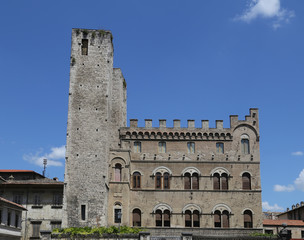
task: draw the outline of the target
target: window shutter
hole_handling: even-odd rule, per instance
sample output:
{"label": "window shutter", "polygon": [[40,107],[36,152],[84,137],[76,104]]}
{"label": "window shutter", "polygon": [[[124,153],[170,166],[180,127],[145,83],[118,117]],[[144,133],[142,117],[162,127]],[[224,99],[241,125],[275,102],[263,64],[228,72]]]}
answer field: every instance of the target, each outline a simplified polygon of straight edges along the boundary
{"label": "window shutter", "polygon": [[223,228],[229,228],[229,213],[226,211],[224,211],[222,217],[223,224]]}
{"label": "window shutter", "polygon": [[194,173],[192,177],[192,189],[199,189],[199,177],[197,173]]}
{"label": "window shutter", "polygon": [[220,181],[219,174],[215,173],[213,177],[213,182],[214,190],[219,190],[220,188]]}
{"label": "window shutter", "polygon": [[218,211],[216,211],[214,215],[214,226],[217,227],[221,227],[221,213]]}
{"label": "window shutter", "polygon": [[164,226],[166,227],[170,227],[170,211],[169,210],[165,210],[164,213]]}
{"label": "window shutter", "polygon": [[228,190],[228,178],[227,174],[222,174],[221,181],[222,179],[222,189],[224,190]]}
{"label": "window shutter", "polygon": [[191,225],[192,222],[191,217],[191,211],[187,210],[185,213],[185,227],[192,227],[192,223]]}
{"label": "window shutter", "polygon": [[243,189],[244,190],[250,190],[251,188],[251,184],[250,175],[248,173],[244,173],[242,177]]}
{"label": "window shutter", "polygon": [[199,211],[195,210],[194,212],[193,210],[193,227],[200,227],[200,220]]}
{"label": "window shutter", "polygon": [[186,173],[184,176],[184,189],[191,189],[191,178],[190,173]]}
{"label": "window shutter", "polygon": [[139,209],[135,209],[134,211],[133,209],[133,226],[141,226],[141,211]]}

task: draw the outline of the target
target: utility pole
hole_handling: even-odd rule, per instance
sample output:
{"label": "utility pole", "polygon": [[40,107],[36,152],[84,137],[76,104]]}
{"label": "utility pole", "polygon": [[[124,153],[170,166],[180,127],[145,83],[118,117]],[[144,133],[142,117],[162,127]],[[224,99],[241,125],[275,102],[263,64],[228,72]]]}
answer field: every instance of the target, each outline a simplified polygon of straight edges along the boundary
{"label": "utility pole", "polygon": [[47,164],[47,159],[43,159],[44,170],[43,171],[43,176],[45,177],[46,168]]}

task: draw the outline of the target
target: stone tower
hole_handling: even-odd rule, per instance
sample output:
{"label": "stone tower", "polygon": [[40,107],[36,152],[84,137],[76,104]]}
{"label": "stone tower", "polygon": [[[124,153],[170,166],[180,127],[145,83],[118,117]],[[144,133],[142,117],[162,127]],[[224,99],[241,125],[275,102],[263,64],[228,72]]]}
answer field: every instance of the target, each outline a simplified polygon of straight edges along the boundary
{"label": "stone tower", "polygon": [[107,225],[108,180],[108,166],[109,152],[110,148],[119,148],[119,128],[126,126],[126,83],[119,68],[113,68],[113,50],[112,35],[110,31],[98,30],[72,29],[72,38],[70,74],[69,100],[65,176],[64,205],[64,212],[63,227]]}

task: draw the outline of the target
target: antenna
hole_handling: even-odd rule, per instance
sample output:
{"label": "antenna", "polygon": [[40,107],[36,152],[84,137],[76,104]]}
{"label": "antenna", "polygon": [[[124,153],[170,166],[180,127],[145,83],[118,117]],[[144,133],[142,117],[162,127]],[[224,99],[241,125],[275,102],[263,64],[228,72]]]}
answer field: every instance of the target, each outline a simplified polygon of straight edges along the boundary
{"label": "antenna", "polygon": [[43,171],[43,176],[45,177],[46,168],[47,164],[47,159],[43,159],[44,170]]}

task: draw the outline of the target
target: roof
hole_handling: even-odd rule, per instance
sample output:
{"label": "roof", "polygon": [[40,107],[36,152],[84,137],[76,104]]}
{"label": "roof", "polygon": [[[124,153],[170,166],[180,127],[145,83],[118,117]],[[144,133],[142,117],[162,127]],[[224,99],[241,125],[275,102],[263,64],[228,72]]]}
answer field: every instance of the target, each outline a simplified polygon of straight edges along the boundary
{"label": "roof", "polygon": [[1,201],[18,208],[22,210],[27,210],[27,209],[23,207],[23,206],[8,200],[4,198],[0,197],[0,203]]}
{"label": "roof", "polygon": [[263,222],[264,227],[266,225],[278,226],[282,226],[283,223],[286,223],[288,228],[289,225],[290,226],[303,226],[304,228],[304,221],[302,220],[294,220],[282,219],[278,220],[264,219]]}
{"label": "roof", "polygon": [[300,207],[296,207],[292,209],[288,209],[290,210],[284,212],[278,215],[281,215],[294,211],[304,207],[303,205],[298,206]]}
{"label": "roof", "polygon": [[46,178],[42,179],[38,179],[22,180],[7,180],[6,182],[0,183],[3,185],[64,185],[64,183],[60,181],[58,181],[51,179]]}
{"label": "roof", "polygon": [[0,169],[0,172],[16,172],[14,173],[23,172],[27,172],[30,173],[28,172],[35,173],[35,171],[31,170],[22,170],[8,169]]}

